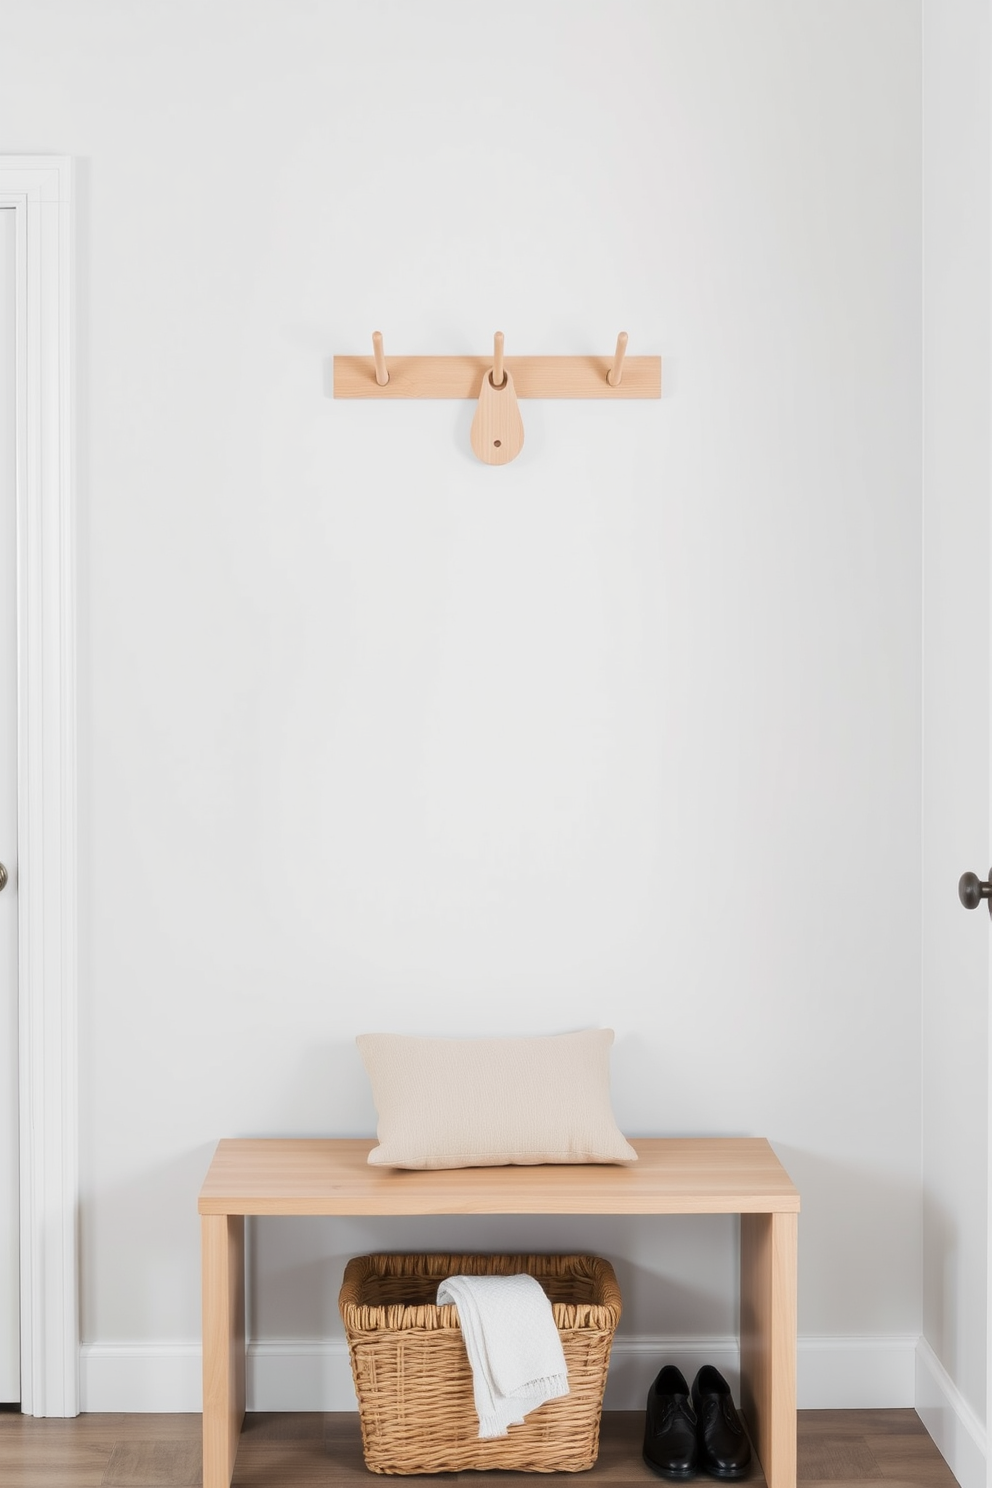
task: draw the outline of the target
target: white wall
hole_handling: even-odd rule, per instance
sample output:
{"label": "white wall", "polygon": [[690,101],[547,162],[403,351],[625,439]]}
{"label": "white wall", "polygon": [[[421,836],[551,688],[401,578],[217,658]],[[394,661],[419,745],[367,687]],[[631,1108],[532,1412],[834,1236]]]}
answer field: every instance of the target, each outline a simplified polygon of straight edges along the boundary
{"label": "white wall", "polygon": [[925,310],[924,703],[923,1078],[923,1320],[918,1396],[922,1416],[964,1485],[986,1483],[986,1444],[989,922],[984,913],[965,917],[953,889],[966,868],[986,873],[989,849],[990,393],[990,204],[989,0],[930,0],[924,7]]}
{"label": "white wall", "polygon": [[[199,1296],[196,1191],[219,1135],[369,1132],[375,1119],[353,1035],[368,1028],[476,1033],[615,1026],[615,1108],[626,1132],[767,1134],[801,1189],[801,1397],[806,1404],[909,1404],[920,1317],[919,890],[920,829],[920,11],[899,2],[552,3],[463,4],[9,1],[0,14],[0,137],[6,150],[70,152],[80,163],[80,678],[84,1404],[90,1409],[195,1405]],[[587,1244],[615,1259],[627,1301],[618,1403],[640,1404],[665,1339],[716,1351],[735,1331],[734,1234],[726,1221],[518,1221],[492,1226],[285,1222],[256,1227],[251,1308],[256,1336],[295,1347],[340,1338],[335,1299],[343,1256],[380,1244]],[[501,327],[509,353],[609,351],[622,326],[634,352],[662,353],[665,395],[658,405],[525,403],[525,452],[502,471],[479,466],[468,449],[471,403],[355,405],[330,398],[332,354],[365,351],[376,326],[393,352],[483,351]]]}

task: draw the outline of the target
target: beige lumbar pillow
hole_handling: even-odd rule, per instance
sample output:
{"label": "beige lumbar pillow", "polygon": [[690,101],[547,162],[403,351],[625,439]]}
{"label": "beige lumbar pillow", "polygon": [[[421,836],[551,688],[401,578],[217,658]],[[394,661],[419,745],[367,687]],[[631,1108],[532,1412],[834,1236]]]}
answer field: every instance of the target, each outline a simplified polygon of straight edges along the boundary
{"label": "beige lumbar pillow", "polygon": [[368,1155],[371,1164],[417,1169],[550,1164],[631,1163],[638,1156],[619,1130],[612,1112],[609,1085],[609,1052],[614,1036],[610,1028],[550,1036],[463,1039],[364,1034],[356,1040],[370,1078],[378,1117],[378,1146]]}

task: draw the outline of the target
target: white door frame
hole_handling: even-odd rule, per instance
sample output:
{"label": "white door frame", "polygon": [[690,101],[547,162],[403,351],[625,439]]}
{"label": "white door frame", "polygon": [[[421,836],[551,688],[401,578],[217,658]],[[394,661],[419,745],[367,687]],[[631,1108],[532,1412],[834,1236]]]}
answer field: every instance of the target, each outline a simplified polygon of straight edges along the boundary
{"label": "white door frame", "polygon": [[77,1415],[79,1343],[77,1241],[78,1182],[75,568],[72,415],[72,337],[73,215],[71,162],[64,156],[0,156],[0,206],[15,211],[16,416],[18,804],[17,842],[19,1079],[21,1409],[34,1416]]}

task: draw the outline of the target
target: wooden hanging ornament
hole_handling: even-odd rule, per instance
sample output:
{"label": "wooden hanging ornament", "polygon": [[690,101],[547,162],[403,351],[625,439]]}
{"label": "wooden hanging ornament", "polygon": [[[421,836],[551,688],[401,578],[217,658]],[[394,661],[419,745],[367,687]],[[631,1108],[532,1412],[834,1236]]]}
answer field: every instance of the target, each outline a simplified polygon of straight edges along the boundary
{"label": "wooden hanging ornament", "polygon": [[492,371],[484,374],[480,393],[471,429],[471,442],[474,453],[483,462],[492,465],[506,465],[518,455],[524,443],[524,431],[512,377],[503,365],[503,334],[497,331],[494,341],[494,363]]}

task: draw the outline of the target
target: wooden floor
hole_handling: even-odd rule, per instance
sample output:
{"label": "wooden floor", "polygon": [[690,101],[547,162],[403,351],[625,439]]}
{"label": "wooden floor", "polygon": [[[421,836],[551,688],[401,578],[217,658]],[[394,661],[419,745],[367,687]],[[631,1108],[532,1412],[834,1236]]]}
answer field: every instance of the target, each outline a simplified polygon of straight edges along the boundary
{"label": "wooden floor", "polygon": [[[86,1415],[71,1419],[36,1419],[0,1412],[0,1483],[5,1488],[194,1488],[201,1483],[200,1416],[196,1415]],[[824,1484],[832,1488],[876,1482],[880,1488],[954,1488],[955,1480],[913,1410],[841,1411],[827,1410],[799,1412],[799,1481],[804,1485]],[[317,1484],[355,1488],[389,1480],[368,1473],[363,1464],[357,1413],[250,1415],[245,1421],[234,1479],[235,1488],[304,1488]],[[615,1488],[657,1485],[661,1482],[644,1466],[641,1456],[642,1412],[607,1412],[603,1418],[599,1461],[591,1471],[574,1479]],[[416,1480],[420,1485],[495,1482],[497,1488],[524,1480],[534,1488],[547,1479],[540,1475],[474,1473]],[[756,1468],[749,1479],[754,1488],[764,1483]]]}

